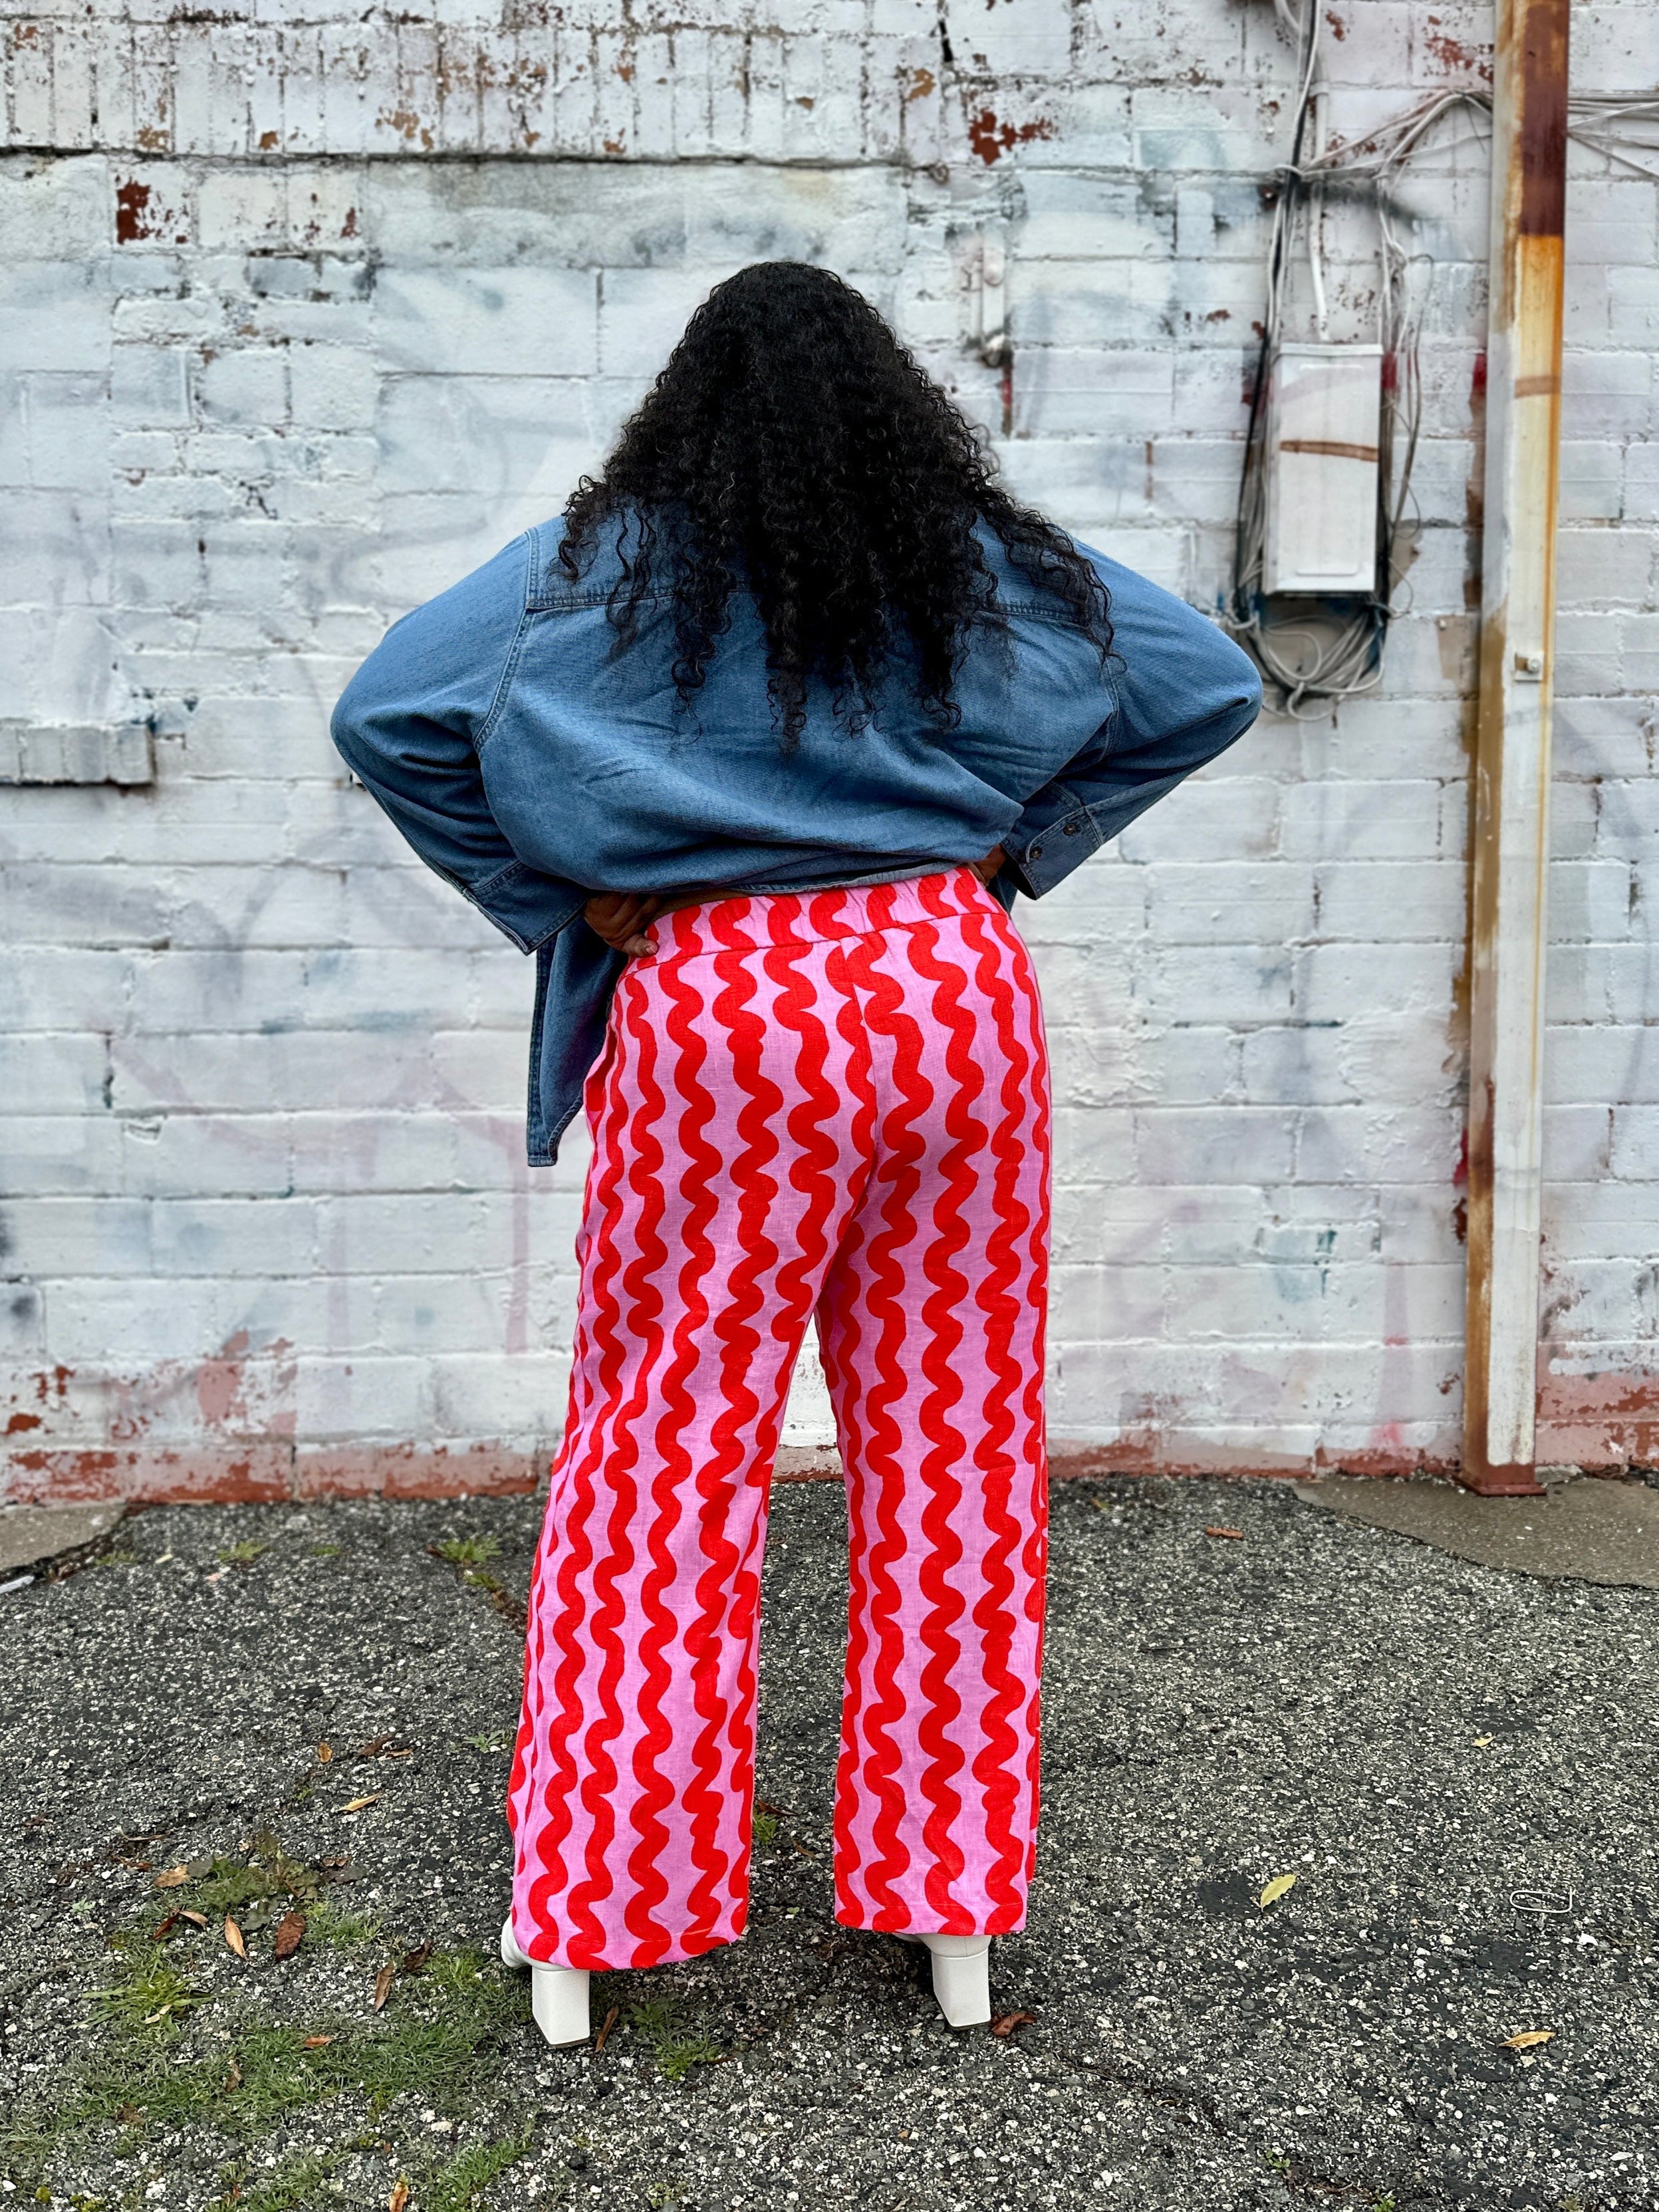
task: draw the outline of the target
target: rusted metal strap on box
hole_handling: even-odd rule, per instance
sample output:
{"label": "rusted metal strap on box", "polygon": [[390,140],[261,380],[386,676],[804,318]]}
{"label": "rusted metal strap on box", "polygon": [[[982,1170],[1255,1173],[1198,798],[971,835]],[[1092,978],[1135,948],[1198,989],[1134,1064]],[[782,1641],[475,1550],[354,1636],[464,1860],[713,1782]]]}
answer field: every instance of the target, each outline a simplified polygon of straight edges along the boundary
{"label": "rusted metal strap on box", "polygon": [[1525,1494],[1537,1491],[1534,1468],[1550,740],[1562,341],[1569,0],[1498,0],[1480,674],[1474,786],[1472,900],[1468,1320],[1463,1480],[1481,1492]]}

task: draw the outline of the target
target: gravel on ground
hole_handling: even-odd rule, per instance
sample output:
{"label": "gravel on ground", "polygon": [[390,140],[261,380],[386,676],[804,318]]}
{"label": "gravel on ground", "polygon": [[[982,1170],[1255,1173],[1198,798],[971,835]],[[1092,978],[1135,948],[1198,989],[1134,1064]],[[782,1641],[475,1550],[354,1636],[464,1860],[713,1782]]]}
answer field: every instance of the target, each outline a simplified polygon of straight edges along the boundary
{"label": "gravel on ground", "polygon": [[1054,1500],[1042,1833],[1029,1928],[993,1952],[999,2034],[945,2028],[914,1950],[833,1922],[829,1840],[845,1598],[843,1504],[831,1482],[778,1486],[768,1565],[753,1916],[742,1943],[685,1966],[594,1978],[604,2048],[550,2052],[529,2027],[527,1986],[493,1958],[511,1867],[501,1806],[520,1677],[522,1602],[539,1515],[532,1499],[157,1509],[131,1516],[67,1571],[0,1596],[0,2203],[263,2212],[339,2204],[431,2212],[526,2206],[968,2212],[1116,2206],[1125,2212],[1273,2212],[1320,2205],[1377,2212],[1623,2212],[1659,2205],[1659,1842],[1656,1838],[1656,1593],[1496,1571],[1305,1504],[1285,1484],[1139,1479],[1059,1484]]}

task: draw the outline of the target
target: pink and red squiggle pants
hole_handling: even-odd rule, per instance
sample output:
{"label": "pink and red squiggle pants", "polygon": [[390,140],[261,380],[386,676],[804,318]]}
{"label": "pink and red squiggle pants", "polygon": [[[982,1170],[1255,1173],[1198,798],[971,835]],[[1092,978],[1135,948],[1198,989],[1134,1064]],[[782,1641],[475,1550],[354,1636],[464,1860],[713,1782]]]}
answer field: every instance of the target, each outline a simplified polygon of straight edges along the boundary
{"label": "pink and red squiggle pants", "polygon": [[655,954],[629,963],[586,1098],[595,1144],[579,1243],[581,1287],[569,1410],[532,1582],[524,1704],[509,1789],[515,1936],[531,1959],[582,1967],[636,1967],[696,1954],[738,1936],[747,1918],[761,1563],[770,1476],[794,1354],[814,1311],[847,1472],[852,1596],[834,1832],[836,1918],[859,1929],[999,1934],[1023,1925],[1035,1844],[1047,1495],[1042,1410],[1049,1117],[1042,1014],[1025,949],[1003,911],[968,868],[896,885],[711,902],[654,924]]}

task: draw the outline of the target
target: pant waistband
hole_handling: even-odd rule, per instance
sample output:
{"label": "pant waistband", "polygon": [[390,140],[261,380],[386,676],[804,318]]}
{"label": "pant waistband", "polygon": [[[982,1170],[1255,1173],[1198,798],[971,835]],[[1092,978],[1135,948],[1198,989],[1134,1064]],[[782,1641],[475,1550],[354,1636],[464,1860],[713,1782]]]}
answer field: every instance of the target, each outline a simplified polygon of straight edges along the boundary
{"label": "pant waistband", "polygon": [[662,915],[648,927],[659,957],[807,944],[908,927],[987,911],[1000,915],[1000,908],[972,867],[963,863],[947,871],[895,883],[801,891],[720,896]]}

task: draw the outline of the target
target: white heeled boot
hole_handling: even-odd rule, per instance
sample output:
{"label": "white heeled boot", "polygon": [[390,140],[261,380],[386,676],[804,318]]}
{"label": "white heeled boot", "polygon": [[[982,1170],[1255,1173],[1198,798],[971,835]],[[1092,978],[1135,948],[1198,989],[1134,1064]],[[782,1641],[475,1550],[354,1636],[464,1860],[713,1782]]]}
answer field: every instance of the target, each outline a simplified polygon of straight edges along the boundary
{"label": "white heeled boot", "polygon": [[946,2023],[955,2030],[988,2024],[992,2017],[988,1977],[991,1936],[924,1934],[902,1939],[925,1947],[932,1955],[933,1989]]}
{"label": "white heeled boot", "polygon": [[539,2033],[551,2046],[562,2047],[586,2042],[591,2033],[588,1972],[532,1961],[522,1953],[514,1936],[510,1914],[502,1923],[500,1942],[501,1958],[507,1966],[531,1969],[532,2016]]}

